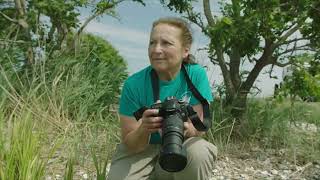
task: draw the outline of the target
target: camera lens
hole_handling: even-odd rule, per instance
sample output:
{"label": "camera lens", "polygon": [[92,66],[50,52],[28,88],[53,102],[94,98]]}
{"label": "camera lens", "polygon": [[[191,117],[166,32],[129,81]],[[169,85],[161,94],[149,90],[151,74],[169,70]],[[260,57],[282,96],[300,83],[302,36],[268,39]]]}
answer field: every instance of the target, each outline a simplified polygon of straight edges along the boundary
{"label": "camera lens", "polygon": [[184,139],[183,130],[184,132],[183,121],[178,113],[165,117],[162,132],[163,132],[162,143],[162,148],[160,154],[159,163],[162,168],[163,169],[169,172],[175,172],[180,171],[185,168],[185,167],[187,163],[187,159],[185,151],[182,146]]}
{"label": "camera lens", "polygon": [[[161,168],[169,172],[176,172],[180,171],[184,169],[187,163],[187,160],[186,153],[180,153],[182,152],[177,153],[173,151],[168,151],[166,152],[161,152],[159,162]],[[177,145],[172,145],[171,148],[176,149],[180,147],[174,147]]]}

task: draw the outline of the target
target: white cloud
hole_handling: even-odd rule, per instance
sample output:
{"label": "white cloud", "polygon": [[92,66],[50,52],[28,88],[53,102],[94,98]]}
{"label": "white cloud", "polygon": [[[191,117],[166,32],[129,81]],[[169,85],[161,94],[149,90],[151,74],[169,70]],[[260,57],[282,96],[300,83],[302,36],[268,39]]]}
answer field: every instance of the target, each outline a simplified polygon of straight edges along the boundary
{"label": "white cloud", "polygon": [[142,31],[137,30],[123,26],[123,27],[115,25],[109,24],[104,24],[100,22],[92,21],[87,27],[84,31],[99,35],[107,40],[112,43],[113,46],[118,50],[120,55],[127,61],[128,65],[128,70],[130,74],[144,67],[148,64],[147,47],[149,39],[149,33]]}
{"label": "white cloud", "polygon": [[149,35],[149,33],[137,30],[121,27],[119,27],[114,25],[110,25],[104,24],[100,22],[92,21],[85,31],[99,34],[111,40],[120,41],[130,43],[137,44],[139,45],[148,42],[149,38],[148,33]]}

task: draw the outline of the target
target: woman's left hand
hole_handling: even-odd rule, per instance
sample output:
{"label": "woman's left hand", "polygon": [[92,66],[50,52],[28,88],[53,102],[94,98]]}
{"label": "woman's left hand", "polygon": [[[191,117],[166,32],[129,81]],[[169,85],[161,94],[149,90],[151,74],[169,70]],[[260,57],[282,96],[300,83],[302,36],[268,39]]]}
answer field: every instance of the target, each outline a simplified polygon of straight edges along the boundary
{"label": "woman's left hand", "polygon": [[[187,120],[189,121],[184,122],[184,134],[185,138],[191,137],[200,136],[206,133],[203,132],[200,132],[196,130],[192,123],[190,119]],[[197,112],[198,115],[201,121],[203,118],[203,108],[201,104],[197,104],[199,105],[194,105],[193,108],[195,112]]]}
{"label": "woman's left hand", "polygon": [[184,137],[186,138],[191,137],[198,136],[198,132],[194,127],[192,123],[193,122],[188,121],[186,122],[184,122]]}

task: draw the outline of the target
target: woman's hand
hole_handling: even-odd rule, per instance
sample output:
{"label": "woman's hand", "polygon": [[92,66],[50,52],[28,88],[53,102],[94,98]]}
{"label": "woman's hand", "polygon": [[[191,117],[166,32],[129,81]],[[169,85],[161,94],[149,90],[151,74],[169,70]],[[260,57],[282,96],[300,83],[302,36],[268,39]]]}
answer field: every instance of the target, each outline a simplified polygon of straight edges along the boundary
{"label": "woman's hand", "polygon": [[193,122],[188,121],[186,122],[184,122],[184,137],[186,138],[190,137],[197,136],[197,131],[194,127],[192,123]]}
{"label": "woman's hand", "polygon": [[150,134],[154,132],[161,130],[163,117],[158,116],[159,110],[157,109],[146,109],[148,110],[144,111],[142,118],[139,121],[140,125],[139,127],[139,131]]}
{"label": "woman's hand", "polygon": [[[196,130],[196,129],[193,125],[190,119],[189,118],[187,122],[184,122],[184,134],[185,138],[199,136],[203,136],[201,135],[205,134],[205,132],[201,132]],[[197,112],[198,115],[201,121],[203,121],[203,108],[201,104],[199,104],[194,106],[193,107],[194,111]]]}

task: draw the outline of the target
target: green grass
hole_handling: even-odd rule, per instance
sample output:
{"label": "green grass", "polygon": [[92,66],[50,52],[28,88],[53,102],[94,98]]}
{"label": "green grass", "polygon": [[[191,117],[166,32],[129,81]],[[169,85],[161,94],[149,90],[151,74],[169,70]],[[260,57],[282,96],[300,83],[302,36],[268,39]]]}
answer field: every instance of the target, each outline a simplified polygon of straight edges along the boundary
{"label": "green grass", "polygon": [[[289,153],[285,154],[287,159],[302,162],[315,160],[320,154],[320,103],[294,102],[287,100],[280,101],[273,99],[249,99],[248,103],[248,107],[243,120],[245,127],[239,132],[235,132],[237,127],[234,126],[235,122],[229,114],[227,109],[225,109],[217,103],[214,106],[215,118],[213,127],[207,136],[208,139],[218,145],[219,149],[223,153],[227,153],[240,150],[233,147],[237,144],[237,148],[240,146],[249,149],[251,148],[248,146],[259,146],[263,149],[267,148],[274,149],[284,149]],[[312,132],[307,129],[302,130],[302,126],[307,126],[318,127],[317,130]]]}
{"label": "green grass", "polygon": [[[1,139],[2,144],[0,152],[1,161],[0,174],[1,179],[11,180],[20,179],[28,180],[39,179],[43,179],[45,172],[45,161],[41,159],[40,152],[40,143],[39,139],[40,133],[35,130],[34,125],[32,121],[32,115],[30,112],[21,110],[23,112],[12,112],[16,114],[7,120],[9,121],[7,128],[2,130]],[[5,126],[4,121],[4,116],[1,116],[1,122],[2,128]],[[19,111],[18,106],[16,111]]]}
{"label": "green grass", "polygon": [[[88,71],[85,69],[87,64],[83,62],[79,61],[77,66],[74,66],[70,71],[66,71],[70,65],[62,64],[56,66],[51,66],[52,70],[49,74],[47,65],[43,64],[35,65],[35,67],[24,72],[11,72],[5,71],[2,65],[0,65],[1,70],[0,79],[0,95],[1,99],[0,114],[0,128],[1,132],[0,143],[1,152],[0,153],[0,179],[44,179],[44,175],[53,175],[58,174],[63,175],[65,179],[72,179],[77,178],[75,172],[80,169],[88,170],[88,172],[94,172],[95,168],[100,177],[106,176],[104,166],[100,166],[100,162],[109,162],[115,146],[119,141],[119,129],[117,116],[112,112],[110,107],[115,101],[118,90],[114,87],[116,82],[111,82],[111,80],[119,81],[113,73],[107,72],[111,69],[105,66],[99,67],[94,71],[93,67],[88,67],[92,76],[88,76]],[[65,59],[60,59],[61,62],[71,62]],[[114,78],[107,78],[110,74]],[[48,161],[55,162],[47,164]],[[98,78],[93,75],[101,76]]]}

